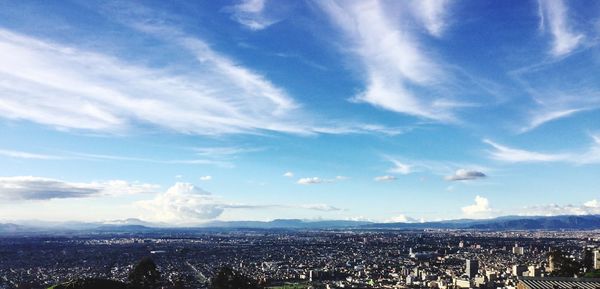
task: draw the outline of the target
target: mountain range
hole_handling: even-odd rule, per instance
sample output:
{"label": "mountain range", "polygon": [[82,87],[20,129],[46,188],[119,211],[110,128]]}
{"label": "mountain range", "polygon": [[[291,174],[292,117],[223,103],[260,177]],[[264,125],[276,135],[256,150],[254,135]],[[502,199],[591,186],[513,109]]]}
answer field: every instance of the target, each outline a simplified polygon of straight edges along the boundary
{"label": "mountain range", "polygon": [[311,220],[289,219],[278,219],[270,221],[214,221],[199,225],[180,227],[174,227],[164,223],[152,223],[137,219],[130,219],[101,222],[59,222],[25,221],[6,223],[0,223],[0,234],[70,231],[68,232],[141,232],[180,231],[232,229],[280,229],[303,230],[336,229],[354,229],[373,230],[380,229],[397,230],[448,229],[495,230],[593,230],[600,229],[600,215],[562,215],[560,216],[507,216],[490,219],[463,219],[429,222],[410,223],[406,222],[382,223],[363,221],[337,220]]}

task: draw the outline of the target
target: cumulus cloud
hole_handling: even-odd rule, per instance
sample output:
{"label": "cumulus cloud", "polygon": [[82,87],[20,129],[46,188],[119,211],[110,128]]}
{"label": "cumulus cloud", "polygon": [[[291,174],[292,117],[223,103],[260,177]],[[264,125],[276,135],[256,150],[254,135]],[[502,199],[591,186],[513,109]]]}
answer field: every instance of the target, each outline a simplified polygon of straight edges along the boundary
{"label": "cumulus cloud", "polygon": [[286,172],[282,175],[285,177],[286,177],[290,178],[294,176],[293,172],[289,171],[287,172]]}
{"label": "cumulus cloud", "polygon": [[375,181],[380,182],[386,182],[393,181],[397,180],[397,177],[389,175],[385,175],[381,176],[378,176],[374,178]]}
{"label": "cumulus cloud", "polygon": [[392,223],[413,223],[421,221],[419,220],[402,214],[395,216],[385,221],[385,222]]}
{"label": "cumulus cloud", "polygon": [[492,211],[492,210],[490,206],[489,201],[487,198],[476,195],[474,204],[463,207],[461,209],[464,214],[469,217],[485,217],[489,215]]}
{"label": "cumulus cloud", "polygon": [[54,179],[30,176],[18,176],[14,177],[0,177],[0,198],[10,200],[43,200],[73,198],[79,198],[142,193],[155,192],[158,186],[149,184],[135,183],[131,183],[120,180],[114,180],[102,182],[90,182],[86,183],[80,182],[70,182]]}
{"label": "cumulus cloud", "polygon": [[201,176],[200,179],[202,181],[208,181],[212,180],[212,176],[208,175],[204,176]]}
{"label": "cumulus cloud", "polygon": [[555,56],[562,56],[571,52],[581,44],[584,38],[583,34],[574,31],[568,17],[568,9],[564,0],[538,0],[540,23],[539,27],[543,31],[545,31],[547,26],[553,38],[551,53]]}
{"label": "cumulus cloud", "polygon": [[478,171],[475,170],[459,169],[452,175],[448,176],[445,177],[446,180],[451,181],[456,181],[473,180],[483,178],[487,177],[485,176],[487,175],[482,172]]}
{"label": "cumulus cloud", "polygon": [[280,21],[274,18],[266,13],[266,5],[269,0],[241,0],[238,4],[225,8],[224,11],[231,13],[231,18],[245,27],[251,30],[262,30]]}
{"label": "cumulus cloud", "polygon": [[293,205],[277,204],[267,204],[257,205],[228,202],[216,196],[189,183],[177,182],[165,192],[157,195],[154,199],[136,202],[139,207],[151,213],[148,219],[164,222],[178,224],[199,222],[216,219],[223,214],[227,210],[242,209],[252,210],[257,209],[271,209],[290,208],[330,212],[342,210],[342,209],[326,204],[297,204]]}
{"label": "cumulus cloud", "polygon": [[591,135],[593,142],[585,151],[566,153],[544,153],[512,148],[498,144],[490,140],[483,140],[495,149],[489,152],[491,158],[502,161],[515,163],[522,162],[564,162],[579,165],[595,164],[600,163],[600,136],[596,135]]}
{"label": "cumulus cloud", "polygon": [[140,207],[153,213],[151,219],[160,221],[176,223],[189,222],[214,219],[222,214],[226,206],[220,202],[209,193],[188,183],[182,183],[178,182],[170,188],[164,193],[157,195],[153,200],[141,201],[137,203]]}

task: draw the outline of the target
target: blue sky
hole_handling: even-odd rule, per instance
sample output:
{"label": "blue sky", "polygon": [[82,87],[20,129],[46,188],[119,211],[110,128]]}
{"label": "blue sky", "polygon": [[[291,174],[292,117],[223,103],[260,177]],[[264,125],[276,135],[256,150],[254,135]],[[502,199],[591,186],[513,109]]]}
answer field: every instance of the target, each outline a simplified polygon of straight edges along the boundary
{"label": "blue sky", "polygon": [[600,214],[600,46],[600,3],[589,1],[293,1],[245,0],[192,2],[176,1],[111,2],[101,1],[0,1],[0,220],[104,221],[131,218],[174,224],[194,224],[214,220],[269,220],[279,218],[414,221],[520,215]]}

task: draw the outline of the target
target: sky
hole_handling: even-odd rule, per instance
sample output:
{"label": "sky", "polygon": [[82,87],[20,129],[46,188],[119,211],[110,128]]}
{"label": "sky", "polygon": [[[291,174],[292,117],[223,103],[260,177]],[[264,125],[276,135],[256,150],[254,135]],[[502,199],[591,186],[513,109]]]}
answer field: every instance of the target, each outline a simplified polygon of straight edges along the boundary
{"label": "sky", "polygon": [[0,1],[0,221],[110,221],[133,218],[176,225],[199,224],[216,220],[330,219],[387,222],[412,222],[519,215],[600,214],[600,2],[579,0],[499,1],[453,0],[361,1],[295,1],[277,0],[189,1]]}

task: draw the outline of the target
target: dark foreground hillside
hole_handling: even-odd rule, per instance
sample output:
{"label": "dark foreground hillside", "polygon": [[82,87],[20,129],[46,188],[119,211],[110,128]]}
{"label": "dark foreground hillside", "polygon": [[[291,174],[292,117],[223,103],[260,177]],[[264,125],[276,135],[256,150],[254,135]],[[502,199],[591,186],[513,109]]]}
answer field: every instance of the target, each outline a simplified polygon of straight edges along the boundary
{"label": "dark foreground hillside", "polygon": [[98,279],[94,278],[95,279],[88,279],[76,280],[61,284],[50,287],[49,289],[126,289],[130,288],[127,284],[122,282],[111,280],[102,279]]}

